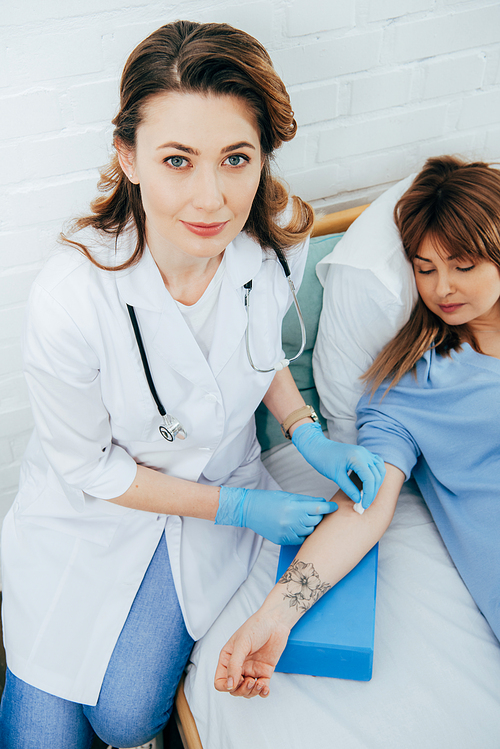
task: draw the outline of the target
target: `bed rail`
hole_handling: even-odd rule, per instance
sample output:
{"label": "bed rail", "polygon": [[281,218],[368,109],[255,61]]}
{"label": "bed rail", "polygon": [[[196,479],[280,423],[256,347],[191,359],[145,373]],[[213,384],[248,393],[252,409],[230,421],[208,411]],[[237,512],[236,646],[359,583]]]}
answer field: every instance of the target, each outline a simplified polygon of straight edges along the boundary
{"label": "bed rail", "polygon": [[312,236],[323,236],[329,234],[336,234],[346,231],[356,218],[367,208],[369,204],[363,205],[335,212],[316,218],[313,227]]}
{"label": "bed rail", "polygon": [[175,705],[175,719],[181,740],[185,749],[203,749],[195,721],[186,698],[184,690],[184,676],[183,676],[177,690]]}

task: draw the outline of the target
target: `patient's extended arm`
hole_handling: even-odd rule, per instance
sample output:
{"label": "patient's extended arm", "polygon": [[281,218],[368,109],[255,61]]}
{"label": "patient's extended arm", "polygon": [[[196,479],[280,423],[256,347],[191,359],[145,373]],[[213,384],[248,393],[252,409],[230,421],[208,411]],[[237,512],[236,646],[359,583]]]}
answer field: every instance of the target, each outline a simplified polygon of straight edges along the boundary
{"label": "patient's extended arm", "polygon": [[247,620],[228,641],[221,651],[215,677],[215,688],[220,691],[226,691],[235,696],[253,697],[259,695],[265,698],[269,693],[269,682],[278,660],[286,645],[290,630],[303,614],[329,589],[345,576],[379,540],[391,522],[405,476],[398,468],[386,463],[387,474],[375,500],[363,516],[353,512],[353,503],[340,490],[334,497],[340,509],[324,519],[302,545],[296,557],[286,572],[271,591],[258,611]]}

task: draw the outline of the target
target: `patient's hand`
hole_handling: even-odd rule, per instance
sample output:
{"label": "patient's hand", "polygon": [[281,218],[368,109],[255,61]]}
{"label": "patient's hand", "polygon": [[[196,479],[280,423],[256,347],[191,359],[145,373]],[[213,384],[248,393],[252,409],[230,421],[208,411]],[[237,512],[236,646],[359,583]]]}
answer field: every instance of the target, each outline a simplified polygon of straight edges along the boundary
{"label": "patient's hand", "polygon": [[218,691],[226,691],[235,696],[242,696],[248,698],[256,696],[267,697],[269,693],[269,682],[278,661],[286,645],[290,631],[290,628],[260,610],[246,621],[229,640],[221,651],[214,681],[215,687]]}

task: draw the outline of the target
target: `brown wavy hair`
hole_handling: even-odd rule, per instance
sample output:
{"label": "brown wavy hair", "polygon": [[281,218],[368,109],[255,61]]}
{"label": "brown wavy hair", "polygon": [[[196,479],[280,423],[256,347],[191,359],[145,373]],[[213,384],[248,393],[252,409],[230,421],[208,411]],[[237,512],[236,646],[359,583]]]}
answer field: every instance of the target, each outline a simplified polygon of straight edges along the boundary
{"label": "brown wavy hair", "polygon": [[[122,74],[120,89],[120,109],[114,120],[114,145],[119,142],[129,149],[135,148],[137,128],[141,123],[148,100],[161,93],[176,92],[235,96],[245,101],[256,117],[264,163],[258,188],[244,230],[266,249],[283,251],[303,241],[310,232],[313,221],[313,209],[298,197],[293,196],[293,214],[287,226],[279,226],[279,216],[288,205],[288,191],[271,173],[272,153],[284,142],[295,137],[297,126],[285,86],[275,71],[266,49],[251,36],[226,24],[201,24],[188,21],[176,21],[160,28],[138,45],[128,58]],[[63,235],[62,239],[77,247],[96,265],[107,270],[120,270],[138,262],[146,245],[145,216],[139,186],[132,184],[122,170],[115,152],[109,165],[102,171],[98,187],[102,194],[91,203],[92,214],[75,220],[71,227],[72,232],[90,227],[115,237],[115,248],[120,233],[133,221],[137,230],[137,244],[131,257],[121,265],[110,267],[99,264],[84,245]]]}
{"label": "brown wavy hair", "polygon": [[[446,256],[454,256],[461,261],[492,262],[500,269],[500,171],[483,162],[468,163],[450,155],[429,159],[410,187],[395,205],[394,218],[401,235],[403,246],[408,260],[412,262],[425,238],[430,238],[439,252]],[[428,349],[433,348],[441,355],[448,355],[453,350],[459,351],[463,342],[468,342],[477,352],[482,353],[477,340],[467,324],[455,326],[449,325],[428,309],[419,297],[409,321],[382,351],[361,379],[371,384],[373,393],[386,379],[392,378],[388,389],[398,383],[405,374],[413,369],[418,361]]]}

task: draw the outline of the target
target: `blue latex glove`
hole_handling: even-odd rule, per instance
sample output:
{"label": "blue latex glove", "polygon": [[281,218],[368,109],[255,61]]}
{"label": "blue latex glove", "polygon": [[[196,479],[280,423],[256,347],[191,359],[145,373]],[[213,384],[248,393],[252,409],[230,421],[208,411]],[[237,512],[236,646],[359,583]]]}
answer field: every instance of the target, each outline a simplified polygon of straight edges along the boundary
{"label": "blue latex glove", "polygon": [[[328,478],[332,480],[344,491],[346,495],[356,503],[362,501],[362,508],[368,508],[375,498],[385,476],[385,465],[381,458],[362,447],[331,441],[323,435],[321,425],[317,423],[308,423],[300,426],[295,429],[292,436],[292,442],[307,461],[318,471]],[[347,474],[349,470],[354,471],[359,477],[363,484],[363,496]]]}
{"label": "blue latex glove", "polygon": [[333,512],[338,509],[338,505],[321,498],[270,490],[251,490],[222,486],[220,492],[219,507],[215,520],[216,524],[246,527],[279,545],[300,545],[320,522],[325,514]]}

